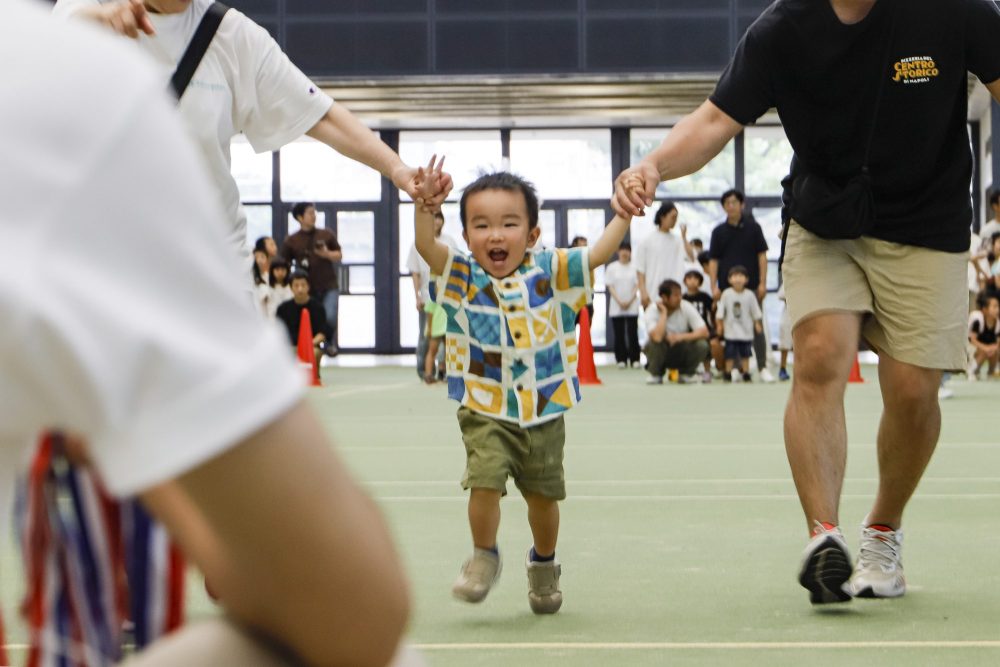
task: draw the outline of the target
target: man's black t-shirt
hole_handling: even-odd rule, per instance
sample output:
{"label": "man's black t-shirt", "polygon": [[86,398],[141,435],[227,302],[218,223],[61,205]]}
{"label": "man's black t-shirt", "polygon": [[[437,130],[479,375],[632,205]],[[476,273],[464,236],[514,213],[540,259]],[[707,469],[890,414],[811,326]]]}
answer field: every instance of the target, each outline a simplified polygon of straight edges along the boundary
{"label": "man's black t-shirt", "polygon": [[306,304],[300,305],[292,299],[286,301],[279,306],[276,312],[276,317],[284,323],[292,346],[297,346],[302,310],[307,309],[310,315],[310,320],[313,336],[323,333],[327,340],[331,340],[324,308],[316,299],[310,298]]}
{"label": "man's black t-shirt", "polygon": [[731,268],[738,265],[744,266],[748,273],[747,289],[756,290],[760,282],[759,254],[769,249],[760,225],[748,215],[744,215],[737,225],[731,225],[727,222],[723,222],[715,227],[712,232],[709,249],[709,258],[717,261],[718,265],[717,277],[719,289],[724,290],[729,287],[728,274]]}
{"label": "man's black t-shirt", "polygon": [[878,0],[862,22],[843,25],[828,0],[777,0],[749,27],[710,100],[739,123],[750,124],[775,106],[801,168],[844,182],[860,171],[875,109],[880,73],[885,77],[869,162],[876,207],[876,222],[871,237],[952,252],[967,252],[973,211],[971,199],[972,157],[967,126],[967,71],[987,84],[1000,78],[1000,11],[990,0]]}

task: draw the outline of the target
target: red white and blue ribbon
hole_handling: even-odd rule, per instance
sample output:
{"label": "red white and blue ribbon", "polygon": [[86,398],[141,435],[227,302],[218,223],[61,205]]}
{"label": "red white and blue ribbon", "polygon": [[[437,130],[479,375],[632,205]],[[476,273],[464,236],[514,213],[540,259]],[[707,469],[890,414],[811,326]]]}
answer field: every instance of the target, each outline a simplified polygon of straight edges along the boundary
{"label": "red white and blue ribbon", "polygon": [[44,436],[28,477],[21,486],[16,510],[26,573],[27,591],[22,609],[29,629],[29,652],[26,667],[97,667],[114,664],[121,659],[125,623],[130,617],[136,626],[135,643],[141,647],[181,625],[183,606],[183,561],[167,537],[165,529],[146,515],[136,500],[114,501],[104,489],[95,473],[87,467],[71,465],[66,457],[62,438],[57,433]]}

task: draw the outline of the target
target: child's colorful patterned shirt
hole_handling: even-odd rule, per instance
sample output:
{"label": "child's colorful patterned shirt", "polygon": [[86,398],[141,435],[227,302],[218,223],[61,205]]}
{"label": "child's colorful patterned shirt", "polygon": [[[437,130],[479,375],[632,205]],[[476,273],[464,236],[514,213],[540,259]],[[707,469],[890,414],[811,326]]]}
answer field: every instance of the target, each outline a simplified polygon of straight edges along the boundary
{"label": "child's colorful patterned shirt", "polygon": [[576,316],[592,297],[592,278],[587,247],[529,252],[514,274],[502,279],[493,278],[470,256],[451,250],[443,275],[437,282],[434,297],[447,313],[446,353],[449,397],[480,413],[528,427],[557,417],[581,400],[577,371]]}

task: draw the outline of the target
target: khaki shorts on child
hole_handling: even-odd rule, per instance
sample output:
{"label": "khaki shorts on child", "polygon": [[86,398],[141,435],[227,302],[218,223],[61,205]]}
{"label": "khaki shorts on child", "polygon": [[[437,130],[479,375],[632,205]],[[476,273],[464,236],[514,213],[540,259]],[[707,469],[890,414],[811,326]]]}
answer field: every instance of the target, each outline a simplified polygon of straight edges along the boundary
{"label": "khaki shorts on child", "polygon": [[963,369],[966,365],[967,275],[968,253],[951,253],[864,237],[850,240],[824,240],[792,221],[789,229],[783,266],[787,305],[793,329],[801,322],[817,314],[840,311],[866,313],[862,333],[877,351],[883,351],[895,360],[922,368],[952,370]]}
{"label": "khaki shorts on child", "polygon": [[457,415],[467,455],[467,465],[461,484],[463,489],[478,488],[494,489],[506,495],[506,480],[510,476],[521,491],[538,494],[559,501],[566,497],[563,464],[563,454],[565,438],[565,424],[563,416],[538,425],[527,427],[485,416],[463,406],[458,409]]}

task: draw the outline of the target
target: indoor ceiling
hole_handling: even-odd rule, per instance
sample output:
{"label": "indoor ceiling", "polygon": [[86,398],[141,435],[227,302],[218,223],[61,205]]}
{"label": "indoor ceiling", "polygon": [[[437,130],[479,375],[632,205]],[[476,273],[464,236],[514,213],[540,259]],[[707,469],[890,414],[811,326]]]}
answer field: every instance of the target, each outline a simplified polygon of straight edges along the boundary
{"label": "indoor ceiling", "polygon": [[[671,124],[700,105],[714,89],[717,75],[661,75],[496,77],[490,76],[367,80],[319,81],[325,91],[375,128],[455,128],[551,126],[634,126]],[[989,98],[983,86],[970,76],[970,119],[980,118],[988,109]],[[773,112],[761,120],[765,122],[778,122]]]}

